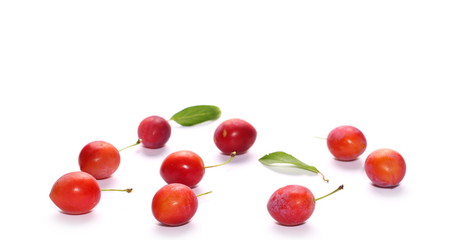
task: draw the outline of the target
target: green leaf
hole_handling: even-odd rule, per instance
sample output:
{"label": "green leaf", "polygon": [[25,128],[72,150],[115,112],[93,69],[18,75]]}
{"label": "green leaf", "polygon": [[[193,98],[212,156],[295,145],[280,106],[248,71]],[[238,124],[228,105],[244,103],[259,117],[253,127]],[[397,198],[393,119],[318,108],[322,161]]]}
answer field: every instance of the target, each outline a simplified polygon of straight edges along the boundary
{"label": "green leaf", "polygon": [[274,152],[266,155],[259,159],[260,162],[266,165],[273,165],[290,164],[296,167],[322,175],[324,181],[329,182],[324,176],[316,167],[308,165],[289,154],[281,151],[277,151],[279,152]]}
{"label": "green leaf", "polygon": [[188,107],[176,113],[172,116],[170,120],[174,120],[179,124],[183,126],[191,126],[202,123],[207,121],[214,120],[218,119],[220,117],[221,113],[220,109],[216,106],[210,105],[198,105],[194,106]]}

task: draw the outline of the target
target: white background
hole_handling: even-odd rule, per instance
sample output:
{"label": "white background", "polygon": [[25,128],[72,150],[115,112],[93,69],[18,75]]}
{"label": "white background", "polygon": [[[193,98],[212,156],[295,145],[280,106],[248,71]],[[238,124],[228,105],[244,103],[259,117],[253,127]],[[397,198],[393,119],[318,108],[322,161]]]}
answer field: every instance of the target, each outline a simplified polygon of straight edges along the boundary
{"label": "white background", "polygon": [[[0,181],[2,185],[0,211],[1,227],[0,238],[95,239],[233,239],[250,236],[262,239],[387,239],[413,239],[417,237],[456,238],[456,187],[458,118],[456,114],[458,65],[458,3],[454,1],[200,1],[17,1],[0,2],[0,99],[1,109],[0,140],[1,152]],[[78,216],[63,215],[47,197],[54,181],[65,173],[78,170],[77,157],[83,145],[95,140],[105,140],[120,148],[135,142],[138,123],[147,116],[158,115],[168,118],[181,109],[198,104],[212,104],[221,107],[222,117],[216,121],[189,128],[181,127],[172,121],[172,136],[165,148],[150,151],[139,146],[122,152],[122,165],[111,178],[100,182],[101,187],[135,188],[131,194],[104,192],[98,206],[89,214]],[[171,152],[186,149],[197,152],[209,166],[227,160],[212,143],[213,131],[221,121],[235,117],[245,119],[259,131],[257,141],[247,154],[238,156],[228,165],[207,170],[205,177],[194,191],[200,193],[212,190],[212,194],[199,197],[199,210],[189,224],[172,228],[159,225],[151,213],[151,198],[164,183],[158,174],[161,161]],[[295,227],[284,227],[275,223],[266,210],[267,200],[276,189],[288,184],[299,184],[309,187],[317,198],[344,184],[344,190],[318,202],[314,214],[305,224]],[[394,189],[373,188],[363,170],[364,159],[371,151],[384,147],[393,148],[403,155],[407,164],[407,173],[401,185]],[[314,136],[325,137],[331,129],[342,124],[354,125],[363,131],[368,141],[367,151],[357,160],[352,162],[337,162],[328,152],[325,141]],[[294,169],[267,168],[258,162],[259,157],[274,151],[285,151],[322,171],[331,181],[326,183],[317,175]]]}

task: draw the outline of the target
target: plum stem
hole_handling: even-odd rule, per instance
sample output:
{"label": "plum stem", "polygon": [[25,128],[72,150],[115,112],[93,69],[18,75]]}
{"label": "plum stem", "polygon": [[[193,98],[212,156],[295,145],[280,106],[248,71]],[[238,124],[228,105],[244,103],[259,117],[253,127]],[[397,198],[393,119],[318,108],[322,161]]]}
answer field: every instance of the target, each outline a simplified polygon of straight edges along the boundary
{"label": "plum stem", "polygon": [[210,191],[196,195],[198,197],[212,193],[212,191]]}
{"label": "plum stem", "polygon": [[323,140],[327,140],[327,138],[326,137],[314,136],[315,138]]}
{"label": "plum stem", "polygon": [[220,164],[210,166],[206,166],[203,168],[209,168],[221,166],[226,164],[232,161],[235,156],[236,156],[236,152],[234,152],[236,151],[232,152],[229,159],[224,162]]}
{"label": "plum stem", "polygon": [[143,141],[140,139],[138,139],[137,142],[131,145],[130,145],[118,150],[119,152],[131,147],[138,145]]}
{"label": "plum stem", "polygon": [[341,190],[343,190],[344,186],[345,185],[340,185],[337,189],[330,193],[321,197],[315,199],[315,202],[319,200],[329,196]]}
{"label": "plum stem", "polygon": [[129,193],[132,192],[133,189],[132,188],[129,188],[125,189],[101,189],[101,191],[120,191]]}

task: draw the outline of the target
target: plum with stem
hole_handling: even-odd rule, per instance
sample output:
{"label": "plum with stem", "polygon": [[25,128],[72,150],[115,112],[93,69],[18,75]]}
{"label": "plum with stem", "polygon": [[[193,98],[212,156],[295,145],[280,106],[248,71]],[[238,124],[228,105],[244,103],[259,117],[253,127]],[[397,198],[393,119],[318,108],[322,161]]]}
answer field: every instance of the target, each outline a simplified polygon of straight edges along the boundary
{"label": "plum with stem", "polygon": [[316,201],[322,199],[343,189],[343,185],[339,186],[336,190],[320,198],[315,198],[312,192],[306,187],[299,185],[287,185],[276,190],[271,196],[268,201],[267,208],[269,213],[279,224],[287,226],[293,226],[303,224],[306,220],[310,218],[314,211]]}

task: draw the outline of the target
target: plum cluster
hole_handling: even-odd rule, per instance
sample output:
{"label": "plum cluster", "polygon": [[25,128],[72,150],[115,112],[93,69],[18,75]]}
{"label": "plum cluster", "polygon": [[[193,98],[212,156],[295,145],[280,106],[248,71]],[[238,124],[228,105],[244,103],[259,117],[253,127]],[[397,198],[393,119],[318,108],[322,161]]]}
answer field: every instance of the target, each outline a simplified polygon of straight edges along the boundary
{"label": "plum cluster", "polygon": [[[389,188],[396,187],[401,182],[405,175],[406,171],[406,164],[404,158],[397,151],[387,148],[383,148],[372,151],[367,157],[364,166],[365,171],[368,177],[375,186]],[[346,161],[354,160],[362,154],[366,150],[367,142],[365,136],[360,130],[353,126],[345,125],[334,128],[329,134],[327,138],[327,145],[329,150],[337,160]]]}
{"label": "plum cluster", "polygon": [[[255,142],[257,137],[257,131],[249,122],[236,118],[223,121],[214,131],[213,139],[216,146],[223,154],[228,155],[228,161],[217,165],[207,166],[199,155],[189,150],[176,151],[169,154],[163,161],[159,171],[161,176],[167,184],[159,189],[155,194],[151,203],[151,208],[154,218],[163,225],[172,226],[177,226],[185,224],[194,216],[198,207],[198,197],[211,192],[196,195],[192,189],[203,179],[206,169],[227,164],[237,155],[247,152]],[[105,141],[93,141],[84,146],[80,152],[78,160],[80,171],[71,172],[63,175],[54,184],[49,195],[52,201],[65,214],[84,214],[89,212],[99,203],[101,196],[101,191],[116,191],[131,192],[133,189],[100,189],[97,180],[108,178],[113,175],[120,165],[120,151],[140,144],[144,147],[153,149],[162,148],[170,138],[172,129],[168,120],[156,115],[152,115],[143,119],[138,126],[138,141],[130,146],[120,149]],[[308,188],[298,185],[288,185],[276,190],[267,201],[267,209],[272,218],[282,225],[293,226],[304,223],[313,213],[317,201],[343,189],[343,184],[332,192],[320,198],[315,198],[313,194]],[[391,149],[383,148],[374,151],[367,156],[364,166],[365,172],[374,186],[386,188],[393,188],[400,184],[406,173],[406,165],[402,156],[397,152]],[[328,149],[336,160],[345,162],[355,160],[365,152],[367,145],[366,136],[354,126],[344,125],[335,128],[330,131],[326,139]],[[220,114],[219,109],[193,106],[178,113],[171,118],[184,126],[191,126],[198,123],[219,118]],[[310,171],[321,174],[315,167],[304,164],[290,155],[283,152],[277,152],[267,155],[259,160],[265,164],[278,163],[289,163]]]}
{"label": "plum cluster", "polygon": [[[205,169],[223,165],[229,163],[236,155],[245,153],[255,142],[257,135],[256,129],[248,122],[237,118],[233,118],[222,122],[214,131],[214,143],[221,152],[229,156],[228,160],[221,164],[206,167],[201,157],[192,151],[182,150],[171,153],[164,159],[160,168],[160,175],[167,184],[158,190],[152,200],[151,206],[154,217],[161,223],[165,225],[174,226],[185,224],[191,219],[197,210],[197,197],[204,194],[196,195],[192,190],[201,180],[205,173]],[[137,129],[138,141],[134,144],[118,150],[114,145],[104,141],[93,141],[84,146],[80,152],[78,160],[80,170],[64,174],[53,184],[49,196],[52,201],[63,213],[76,215],[88,213],[99,203],[101,196],[101,191],[118,191],[131,192],[133,189],[101,189],[97,180],[106,179],[113,175],[120,165],[120,151],[140,144],[144,147],[152,149],[162,148],[168,141],[171,135],[171,127],[168,120],[156,115],[144,118],[139,124]],[[219,118],[219,109],[215,110],[214,106],[203,105],[190,107],[174,115],[171,119],[184,126],[191,126],[202,122]]]}
{"label": "plum cluster", "polygon": [[[273,193],[268,201],[267,209],[271,216],[280,224],[287,226],[293,226],[302,224],[311,216],[314,211],[316,201],[328,196],[338,191],[343,189],[343,184],[331,193],[319,198],[315,198],[313,194],[308,188],[298,185],[287,185],[277,190]],[[367,156],[364,166],[366,174],[374,186],[386,188],[393,188],[399,185],[406,173],[406,166],[405,161],[399,153],[391,149],[384,148],[375,150]],[[365,136],[360,130],[355,127],[347,125],[342,125],[331,130],[326,139],[328,149],[336,160],[346,162],[355,160],[365,152],[367,145],[367,141]],[[298,160],[293,160],[296,165]],[[286,161],[277,161],[281,163]],[[286,162],[293,162],[290,160]]]}

